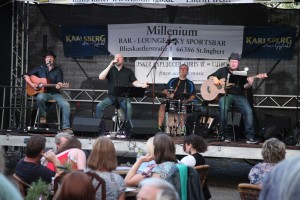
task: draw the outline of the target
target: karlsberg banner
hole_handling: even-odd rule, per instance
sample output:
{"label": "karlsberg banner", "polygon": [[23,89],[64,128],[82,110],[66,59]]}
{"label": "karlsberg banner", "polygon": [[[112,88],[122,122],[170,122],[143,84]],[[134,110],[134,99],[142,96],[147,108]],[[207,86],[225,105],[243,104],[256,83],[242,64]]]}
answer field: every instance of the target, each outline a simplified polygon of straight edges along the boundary
{"label": "karlsberg banner", "polygon": [[[152,69],[155,63],[155,60],[136,60],[135,65],[135,74],[138,80],[142,82],[146,82],[153,83],[154,75],[155,72],[155,83],[160,83],[164,84],[172,78],[179,76],[179,67],[181,64],[185,64],[189,67],[189,71],[187,77],[196,84],[202,84],[212,72],[216,71],[218,68],[225,67],[228,63],[228,59],[224,60],[175,60],[171,61],[167,60],[161,60],[157,62],[154,69]],[[150,72],[148,77],[146,76]],[[150,73],[151,68],[152,70]]]}
{"label": "karlsberg banner", "polygon": [[168,57],[206,59],[227,59],[231,52],[236,52],[242,54],[242,57],[279,59],[292,59],[296,34],[296,28],[292,27],[251,27],[237,26],[205,25],[173,24],[155,23],[148,23],[144,24],[117,24],[100,27],[62,27],[61,32],[63,41],[65,56],[70,57],[76,57],[102,55],[121,53],[126,57],[158,57],[161,53],[161,57]]}

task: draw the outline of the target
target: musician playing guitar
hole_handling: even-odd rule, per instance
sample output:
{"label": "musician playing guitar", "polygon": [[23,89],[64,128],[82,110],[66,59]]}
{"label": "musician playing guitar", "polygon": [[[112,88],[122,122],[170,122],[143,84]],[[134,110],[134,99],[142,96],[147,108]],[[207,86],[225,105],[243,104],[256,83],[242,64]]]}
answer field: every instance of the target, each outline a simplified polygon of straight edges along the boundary
{"label": "musician playing guitar", "polygon": [[[69,121],[70,113],[70,105],[61,94],[60,90],[63,86],[63,72],[61,68],[54,65],[54,63],[56,56],[51,50],[44,55],[44,60],[45,64],[35,68],[30,71],[24,75],[24,78],[27,83],[27,87],[32,87],[27,89],[33,89],[38,92],[37,99],[37,105],[39,109],[40,123],[46,123],[46,102],[49,100],[56,100],[58,105],[62,110],[63,119],[62,120],[62,128],[64,132],[73,133],[70,127],[70,119]],[[36,82],[34,81],[39,78],[42,80],[47,80],[47,83],[44,85],[52,85],[55,87],[50,87],[44,88],[40,82]],[[43,93],[38,91],[42,89]]]}
{"label": "musician playing guitar", "polygon": [[[252,87],[255,77],[234,78],[233,71],[239,71],[240,55],[237,53],[231,53],[229,59],[229,63],[226,67],[220,68],[215,72],[213,74],[209,75],[208,79],[212,80],[216,86],[220,86],[220,84],[227,84],[232,86],[225,89],[227,94],[219,97],[220,123],[220,132],[221,139],[226,142],[230,142],[231,138],[227,135],[226,131],[227,123],[227,114],[229,109],[231,105],[235,105],[236,108],[243,114],[244,118],[245,132],[247,140],[246,142],[254,144],[258,143],[255,138],[255,134],[253,126],[253,115],[252,110],[248,101],[244,94],[246,90]],[[225,83],[220,80],[221,79],[225,79]]]}

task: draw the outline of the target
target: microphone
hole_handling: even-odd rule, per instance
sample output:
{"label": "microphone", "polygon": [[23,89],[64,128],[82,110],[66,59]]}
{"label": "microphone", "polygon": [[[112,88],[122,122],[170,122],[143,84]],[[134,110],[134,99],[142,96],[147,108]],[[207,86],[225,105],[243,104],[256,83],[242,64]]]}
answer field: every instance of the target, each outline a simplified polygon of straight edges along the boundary
{"label": "microphone", "polygon": [[51,61],[49,61],[45,64],[48,65],[52,64],[51,63]]}
{"label": "microphone", "polygon": [[169,36],[166,42],[167,45],[170,45],[172,41],[171,39],[171,35],[169,33]]}

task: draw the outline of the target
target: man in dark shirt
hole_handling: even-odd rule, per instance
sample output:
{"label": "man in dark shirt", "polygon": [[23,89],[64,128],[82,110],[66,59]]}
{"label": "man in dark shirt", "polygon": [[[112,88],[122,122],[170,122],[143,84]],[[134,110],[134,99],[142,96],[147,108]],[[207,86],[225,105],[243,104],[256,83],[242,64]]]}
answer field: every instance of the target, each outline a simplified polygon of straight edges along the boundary
{"label": "man in dark shirt", "polygon": [[245,90],[251,88],[253,84],[254,78],[252,77],[244,78],[233,75],[233,72],[238,70],[240,59],[240,55],[237,53],[232,53],[229,58],[229,62],[228,66],[219,69],[208,77],[208,78],[212,79],[215,85],[222,85],[221,79],[225,79],[225,82],[234,83],[234,86],[227,89],[226,95],[219,98],[220,122],[220,132],[221,138],[225,140],[225,142],[230,142],[231,138],[227,134],[225,130],[227,125],[227,115],[230,105],[235,105],[243,115],[244,117],[245,131],[247,139],[246,143],[254,143],[252,144],[258,143],[255,138],[255,135],[253,125],[253,117],[252,110],[248,101],[244,94],[245,94]]}
{"label": "man in dark shirt", "polygon": [[[187,76],[189,68],[186,64],[182,64],[179,68],[179,77],[170,79],[166,86],[165,87],[163,93],[167,96],[168,100],[175,101],[180,100],[182,104],[183,103],[187,103],[191,102],[195,99],[196,95],[196,92],[194,83],[188,79],[187,80]],[[160,130],[164,130],[163,124],[165,119],[166,107],[166,103],[162,103],[160,106],[158,116],[158,126]],[[183,119],[184,123],[186,119]],[[166,123],[165,126],[169,126]]]}
{"label": "man in dark shirt", "polygon": [[108,95],[104,100],[97,104],[96,109],[96,117],[101,118],[102,118],[103,112],[106,107],[110,105],[117,104],[119,104],[122,108],[122,109],[126,114],[127,119],[125,120],[130,120],[132,116],[132,108],[130,98],[121,97],[117,97],[113,95],[113,91],[115,86],[118,86],[129,87],[133,85],[135,87],[147,88],[148,87],[148,83],[142,83],[137,80],[132,70],[124,66],[124,59],[122,55],[120,54],[116,54],[115,57],[110,63],[99,75],[99,80],[103,80],[107,79],[108,83]]}
{"label": "man in dark shirt", "polygon": [[38,83],[33,83],[30,76],[34,75],[40,78],[46,78],[49,84],[56,84],[55,87],[49,87],[45,88],[45,92],[37,94],[37,105],[39,109],[40,123],[46,123],[46,102],[53,99],[57,101],[57,103],[62,110],[62,117],[63,115],[62,123],[62,127],[63,131],[71,134],[74,132],[70,128],[70,106],[69,104],[62,95],[59,90],[63,84],[63,72],[61,68],[54,65],[54,63],[56,56],[52,51],[48,51],[44,56],[45,65],[40,66],[33,69],[24,76],[25,79],[29,86],[36,90],[38,87]]}
{"label": "man in dark shirt", "polygon": [[[51,183],[52,179],[52,177],[55,177],[57,172],[59,174],[61,173],[60,169],[55,166],[60,166],[60,163],[53,151],[47,151],[49,152],[45,153],[45,147],[46,139],[44,136],[38,135],[33,135],[35,136],[31,136],[27,143],[26,148],[26,156],[20,160],[18,162],[16,166],[15,171],[16,175],[22,179],[25,182],[29,184],[36,181],[40,178],[47,183]],[[45,157],[47,161],[52,162],[56,168],[56,172],[54,172],[51,170],[42,165],[41,166],[40,160],[43,156]]]}

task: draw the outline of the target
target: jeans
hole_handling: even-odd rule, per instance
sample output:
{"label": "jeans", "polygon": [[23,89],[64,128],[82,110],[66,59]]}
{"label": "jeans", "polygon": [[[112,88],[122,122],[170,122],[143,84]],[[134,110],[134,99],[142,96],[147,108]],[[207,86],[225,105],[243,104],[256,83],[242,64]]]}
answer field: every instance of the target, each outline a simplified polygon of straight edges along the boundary
{"label": "jeans", "polygon": [[62,111],[62,117],[63,115],[62,122],[62,129],[65,129],[70,128],[70,119],[69,121],[70,115],[70,105],[60,93],[51,94],[49,93],[39,93],[37,96],[37,104],[39,111],[39,116],[43,116],[46,117],[46,105],[45,105],[48,100],[52,100],[53,99],[57,101],[57,103]]}
{"label": "jeans", "polygon": [[227,136],[225,132],[225,129],[227,125],[228,113],[230,106],[234,104],[242,114],[244,117],[244,121],[246,137],[247,139],[254,138],[255,132],[254,134],[253,121],[253,117],[252,110],[248,101],[245,96],[241,95],[226,94],[228,95],[226,96],[225,109],[224,106],[225,96],[222,96],[219,100],[220,120],[220,129],[222,135],[223,133],[225,137]]}
{"label": "jeans", "polygon": [[[103,115],[103,112],[106,107],[114,104],[116,102],[107,96],[104,100],[96,105],[96,117],[101,119]],[[130,98],[124,98],[123,100],[119,101],[119,103],[122,109],[126,115],[126,119],[125,120],[131,119],[132,117],[132,109],[131,102]]]}

